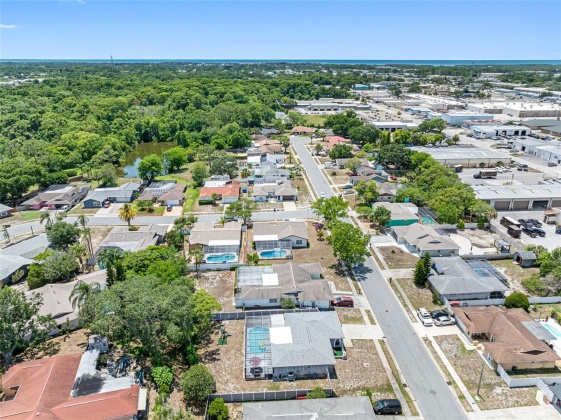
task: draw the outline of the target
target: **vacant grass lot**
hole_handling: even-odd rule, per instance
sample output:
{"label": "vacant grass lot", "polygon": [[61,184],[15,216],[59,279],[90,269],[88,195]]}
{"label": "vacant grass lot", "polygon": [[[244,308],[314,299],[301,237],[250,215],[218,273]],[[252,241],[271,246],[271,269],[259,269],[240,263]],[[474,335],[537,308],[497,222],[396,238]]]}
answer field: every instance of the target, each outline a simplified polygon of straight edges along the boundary
{"label": "vacant grass lot", "polygon": [[422,288],[417,286],[412,279],[405,279],[400,279],[395,280],[399,284],[409,300],[415,309],[422,307],[426,308],[429,312],[435,309],[441,308],[441,306],[435,305],[432,300],[432,294],[431,290],[425,287]]}
{"label": "vacant grass lot", "polygon": [[191,187],[188,187],[185,192],[185,196],[184,211],[187,212],[191,212],[197,202],[199,195],[199,189]]}
{"label": "vacant grass lot", "polygon": [[397,247],[393,246],[381,246],[377,249],[382,255],[385,261],[390,269],[395,269],[414,268],[416,263],[420,260],[418,257],[408,253]]}
{"label": "vacant grass lot", "polygon": [[364,325],[365,323],[364,319],[359,309],[341,308],[336,308],[336,311],[339,317],[341,324],[359,324]]}

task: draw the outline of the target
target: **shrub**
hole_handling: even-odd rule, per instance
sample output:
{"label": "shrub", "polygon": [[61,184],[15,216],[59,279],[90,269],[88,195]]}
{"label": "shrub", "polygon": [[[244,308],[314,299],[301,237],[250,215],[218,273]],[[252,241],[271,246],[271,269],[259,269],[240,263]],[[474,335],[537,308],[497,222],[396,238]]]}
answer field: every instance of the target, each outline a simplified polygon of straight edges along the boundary
{"label": "shrub", "polygon": [[[152,379],[157,386],[160,393],[169,393],[169,388],[173,381],[173,374],[170,368],[166,366],[159,366],[161,367],[156,367],[152,369],[151,374]],[[165,392],[161,389],[163,386],[167,388],[168,392]]]}
{"label": "shrub", "polygon": [[67,169],[62,171],[69,177],[74,177],[78,175],[78,171],[75,169]]}
{"label": "shrub", "polygon": [[539,277],[539,275],[535,275],[528,278],[522,280],[522,284],[525,289],[531,294],[536,295],[541,297],[545,297],[550,294],[547,286]]}
{"label": "shrub", "polygon": [[222,398],[218,398],[213,400],[210,405],[208,411],[208,415],[211,420],[227,420],[229,417],[229,412],[227,407]]}
{"label": "shrub", "polygon": [[457,228],[460,230],[464,230],[465,229],[465,225],[464,221],[460,220],[457,224]]}
{"label": "shrub", "polygon": [[281,307],[284,309],[295,309],[295,305],[294,301],[290,298],[286,297],[282,297],[281,300]]}
{"label": "shrub", "polygon": [[185,358],[188,365],[191,366],[195,365],[199,363],[200,359],[196,351],[196,347],[194,345],[190,344],[186,346],[185,351]]}
{"label": "shrub", "polygon": [[205,366],[200,364],[196,364],[183,374],[181,378],[181,388],[185,398],[188,402],[197,404],[205,401],[209,395],[215,391],[216,387],[215,379]]}
{"label": "shrub", "polygon": [[35,289],[43,286],[49,282],[45,278],[42,268],[39,264],[31,264],[28,272],[27,279],[27,283],[30,290]]}
{"label": "shrub", "polygon": [[170,391],[170,389],[168,385],[162,385],[158,387],[158,393],[161,395],[169,395]]}
{"label": "shrub", "polygon": [[505,300],[505,308],[521,308],[528,312],[529,312],[529,301],[527,297],[524,293],[520,292],[515,292],[507,297]]}
{"label": "shrub", "polygon": [[307,394],[306,399],[319,399],[326,398],[326,396],[327,396],[322,387],[318,386],[319,387],[316,387]]}

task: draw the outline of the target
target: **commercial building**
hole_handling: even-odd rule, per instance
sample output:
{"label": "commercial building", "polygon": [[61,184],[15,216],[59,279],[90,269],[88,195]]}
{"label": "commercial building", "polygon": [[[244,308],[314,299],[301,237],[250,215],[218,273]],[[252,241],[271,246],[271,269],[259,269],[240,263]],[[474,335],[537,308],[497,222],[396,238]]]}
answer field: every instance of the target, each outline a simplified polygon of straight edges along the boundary
{"label": "commercial building", "polygon": [[418,128],[418,124],[413,123],[409,123],[398,121],[374,121],[369,123],[371,124],[380,130],[394,132],[399,129],[407,130],[411,129]]}
{"label": "commercial building", "polygon": [[467,109],[472,111],[495,114],[505,114],[517,118],[542,118],[553,117],[553,118],[561,116],[561,106],[556,104],[541,102],[519,102],[507,101],[505,102],[493,102],[471,103],[467,104]]}
{"label": "commercial building", "polygon": [[414,150],[424,152],[429,154],[438,162],[447,167],[452,167],[458,165],[462,165],[465,167],[480,167],[482,163],[486,167],[495,167],[499,161],[506,165],[509,165],[512,159],[507,155],[498,151],[485,149],[471,148],[459,148],[455,147],[439,148],[413,147]]}
{"label": "commercial building", "polygon": [[234,295],[237,308],[247,308],[280,307],[283,299],[291,299],[296,307],[305,307],[326,309],[330,307],[333,296],[328,281],[322,278],[322,271],[320,263],[291,263],[275,264],[271,266],[251,266],[239,267],[236,274],[236,287]]}
{"label": "commercial building", "polygon": [[561,185],[477,185],[472,187],[477,198],[486,202],[497,210],[542,210],[549,209],[553,207],[561,207]]}
{"label": "commercial building", "polygon": [[452,308],[458,325],[471,339],[483,345],[485,358],[496,368],[500,365],[506,372],[515,369],[535,369],[554,368],[561,362],[561,358],[547,345],[556,338],[538,322],[521,308],[515,308],[507,309],[503,307],[491,306],[474,306],[470,307]]}
{"label": "commercial building", "polygon": [[523,136],[531,134],[532,130],[527,127],[518,125],[491,125],[485,126],[473,126],[470,128],[475,137],[480,138],[490,138],[496,136]]}
{"label": "commercial building", "polygon": [[561,142],[555,141],[547,141],[531,139],[517,139],[512,141],[512,144],[515,150],[524,152],[530,155],[532,155],[550,162],[561,164]]}
{"label": "commercial building", "polygon": [[440,118],[442,118],[448,124],[454,126],[462,126],[463,121],[470,120],[493,120],[493,115],[491,114],[480,113],[471,111],[452,111],[448,113],[442,113]]}
{"label": "commercial building", "polygon": [[462,109],[466,107],[464,103],[453,98],[436,96],[432,96],[423,94],[411,93],[405,93],[401,95],[402,99],[409,100],[414,100],[419,101],[419,105],[429,108],[433,110],[439,110]]}

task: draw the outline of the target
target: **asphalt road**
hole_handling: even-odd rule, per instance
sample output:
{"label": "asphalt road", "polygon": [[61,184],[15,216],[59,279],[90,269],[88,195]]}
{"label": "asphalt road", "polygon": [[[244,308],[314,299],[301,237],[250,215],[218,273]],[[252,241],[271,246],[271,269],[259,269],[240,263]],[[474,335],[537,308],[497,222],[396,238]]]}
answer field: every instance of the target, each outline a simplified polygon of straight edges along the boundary
{"label": "asphalt road", "polygon": [[[424,419],[465,419],[466,417],[448,386],[445,382],[418,335],[414,331],[413,327],[373,258],[368,256],[362,268],[353,270],[376,317],[409,387],[413,394]],[[292,136],[292,144],[299,157],[314,188],[319,195],[323,190],[326,197],[334,195],[321,171],[304,145],[310,140]]]}

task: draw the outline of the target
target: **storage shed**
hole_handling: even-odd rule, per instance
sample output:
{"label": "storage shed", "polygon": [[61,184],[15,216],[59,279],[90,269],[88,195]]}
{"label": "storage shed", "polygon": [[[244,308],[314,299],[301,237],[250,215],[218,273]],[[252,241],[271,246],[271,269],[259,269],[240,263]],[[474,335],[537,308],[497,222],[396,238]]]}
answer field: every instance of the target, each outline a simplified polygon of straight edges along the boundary
{"label": "storage shed", "polygon": [[532,267],[537,258],[536,254],[530,251],[521,251],[515,253],[513,258],[515,263],[520,265],[523,268],[528,268]]}

